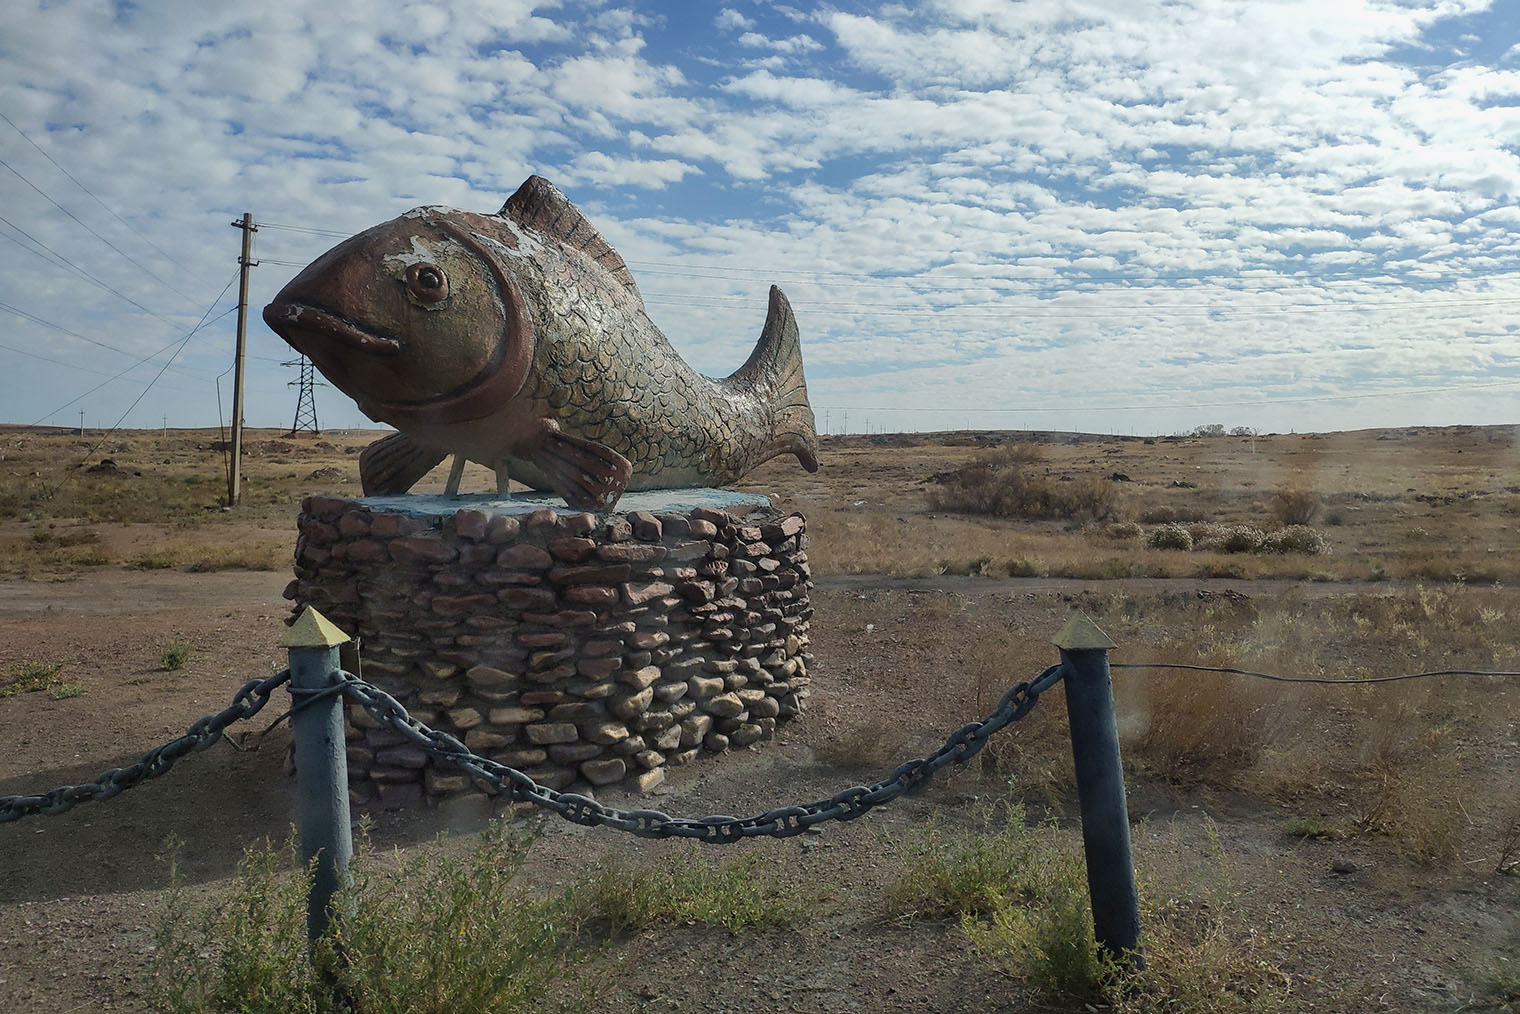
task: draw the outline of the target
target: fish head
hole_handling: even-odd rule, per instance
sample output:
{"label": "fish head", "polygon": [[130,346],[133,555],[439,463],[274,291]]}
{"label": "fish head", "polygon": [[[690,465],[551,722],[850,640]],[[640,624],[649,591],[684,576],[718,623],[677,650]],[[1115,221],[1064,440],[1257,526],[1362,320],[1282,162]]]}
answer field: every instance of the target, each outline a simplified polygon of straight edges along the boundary
{"label": "fish head", "polygon": [[535,345],[532,321],[510,272],[477,233],[482,216],[436,208],[421,208],[357,234],[324,253],[292,279],[263,311],[264,321],[373,418],[402,426],[407,422],[454,422],[485,416],[523,388]]}

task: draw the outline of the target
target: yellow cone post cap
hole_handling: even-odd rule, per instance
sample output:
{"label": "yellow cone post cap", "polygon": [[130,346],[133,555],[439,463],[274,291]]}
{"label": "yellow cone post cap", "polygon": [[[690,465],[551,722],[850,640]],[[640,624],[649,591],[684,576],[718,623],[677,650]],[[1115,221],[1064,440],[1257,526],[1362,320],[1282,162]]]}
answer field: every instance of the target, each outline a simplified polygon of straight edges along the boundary
{"label": "yellow cone post cap", "polygon": [[330,648],[347,642],[352,639],[314,608],[308,605],[289,628],[281,641],[281,646],[287,648]]}
{"label": "yellow cone post cap", "polygon": [[1078,611],[1073,613],[1053,639],[1054,645],[1061,649],[1070,651],[1081,650],[1107,650],[1117,648],[1116,644],[1082,612]]}

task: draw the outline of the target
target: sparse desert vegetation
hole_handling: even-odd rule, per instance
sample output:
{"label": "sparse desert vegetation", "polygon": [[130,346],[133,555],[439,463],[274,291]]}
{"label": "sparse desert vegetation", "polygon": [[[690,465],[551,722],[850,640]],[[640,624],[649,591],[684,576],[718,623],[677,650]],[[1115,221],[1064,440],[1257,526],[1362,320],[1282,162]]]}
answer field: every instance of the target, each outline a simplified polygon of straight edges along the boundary
{"label": "sparse desert vegetation", "polygon": [[[392,1007],[425,968],[508,969],[543,1007],[681,1012],[725,1004],[742,1009],[1504,1011],[1515,1006],[1513,954],[1520,943],[1520,762],[1516,679],[1451,676],[1372,686],[1291,685],[1183,669],[1114,669],[1149,968],[1124,986],[1090,941],[1064,705],[1059,686],[964,770],[859,822],[715,855],[681,843],[646,843],[515,815],[509,834],[483,837],[486,809],[376,814],[361,887],[378,902],[355,930],[369,935],[362,978],[393,988]],[[743,483],[807,515],[816,577],[812,708],[766,747],[675,772],[658,798],[610,800],[687,814],[756,812],[872,780],[990,710],[1007,687],[1055,661],[1049,639],[1071,608],[1082,608],[1119,644],[1112,661],[1200,664],[1337,680],[1436,669],[1520,670],[1514,527],[1520,520],[1520,457],[1513,429],[1462,427],[1341,434],[1213,434],[1150,440],[1037,433],[829,438],[816,476],[773,461]],[[5,793],[85,780],[176,734],[279,659],[280,599],[300,495],[357,493],[356,456],[368,437],[250,437],[246,507],[225,513],[214,433],[124,434],[106,443],[112,469],[73,468],[81,443],[73,434],[0,431],[0,734],[17,745],[0,767]],[[310,983],[311,966],[278,964],[299,955],[301,878],[285,851],[256,845],[289,824],[288,733],[280,726],[234,750],[218,747],[125,798],[0,831],[0,1005],[54,1014],[73,1009],[237,1009],[227,981]],[[103,971],[56,982],[44,970],[87,953]],[[174,873],[151,859],[169,835],[185,839]],[[497,946],[517,942],[539,962],[528,972]],[[483,883],[515,904],[481,909]],[[465,485],[486,489],[490,479],[472,466]]]}

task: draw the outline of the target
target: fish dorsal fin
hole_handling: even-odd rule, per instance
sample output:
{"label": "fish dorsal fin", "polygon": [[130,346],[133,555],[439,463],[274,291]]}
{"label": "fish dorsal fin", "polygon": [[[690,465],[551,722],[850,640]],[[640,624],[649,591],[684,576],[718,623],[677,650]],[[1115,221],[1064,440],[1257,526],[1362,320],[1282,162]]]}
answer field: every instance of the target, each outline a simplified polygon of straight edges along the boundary
{"label": "fish dorsal fin", "polygon": [[507,201],[499,213],[521,225],[553,237],[562,243],[580,250],[603,267],[633,294],[638,297],[638,290],[628,267],[621,257],[606,241],[578,208],[552,183],[540,176],[534,175],[529,177]]}

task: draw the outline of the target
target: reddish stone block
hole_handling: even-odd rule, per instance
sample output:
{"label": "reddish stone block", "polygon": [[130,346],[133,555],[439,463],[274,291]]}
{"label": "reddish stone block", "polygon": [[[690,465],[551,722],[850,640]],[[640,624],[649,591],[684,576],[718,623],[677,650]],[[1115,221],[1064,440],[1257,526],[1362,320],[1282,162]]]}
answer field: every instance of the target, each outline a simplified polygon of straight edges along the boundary
{"label": "reddish stone block", "polygon": [[613,654],[622,650],[622,644],[620,640],[605,639],[587,640],[582,647],[582,655],[588,657],[598,657]]}
{"label": "reddish stone block", "polygon": [[579,674],[589,679],[596,680],[605,679],[622,667],[622,659],[615,657],[591,658],[582,658],[578,660],[576,668]]}
{"label": "reddish stone block", "polygon": [[497,604],[496,595],[480,593],[478,594],[457,596],[443,595],[435,595],[431,604],[432,611],[445,616],[472,614],[486,612],[495,608]]}
{"label": "reddish stone block", "polygon": [[556,560],[572,563],[580,563],[597,551],[597,545],[594,540],[579,536],[567,536],[550,541],[548,548],[551,554]]}
{"label": "reddish stone block", "polygon": [[520,523],[524,529],[554,528],[559,522],[560,516],[558,512],[547,507],[530,513],[520,518]]}
{"label": "reddish stone block", "polygon": [[391,557],[398,564],[404,566],[424,565],[451,562],[458,553],[453,546],[436,539],[407,536],[392,540],[388,546]]}
{"label": "reddish stone block", "polygon": [[479,571],[475,574],[475,582],[490,587],[498,587],[504,585],[521,585],[528,586],[542,584],[542,579],[539,574],[523,571],[493,568]]}
{"label": "reddish stone block", "polygon": [[730,514],[723,510],[709,507],[698,507],[693,510],[690,515],[692,519],[708,522],[720,527],[732,523],[733,519]]}
{"label": "reddish stone block", "polygon": [[489,515],[477,509],[461,509],[455,512],[455,530],[460,537],[474,541],[481,541],[485,539]]}
{"label": "reddish stone block", "polygon": [[553,563],[552,557],[543,549],[532,545],[519,543],[501,550],[496,560],[502,567],[532,570],[539,570],[547,568]]}
{"label": "reddish stone block", "polygon": [[573,610],[563,610],[555,613],[523,613],[523,622],[558,628],[586,626],[593,626],[598,619],[594,612]]}
{"label": "reddish stone block", "polygon": [[520,610],[550,610],[556,605],[556,597],[553,591],[546,588],[509,586],[496,593],[496,598],[511,609]]}
{"label": "reddish stone block", "polygon": [[633,606],[638,606],[669,594],[674,590],[672,585],[659,581],[644,583],[627,583],[622,586],[624,601]]}
{"label": "reddish stone block", "polygon": [[459,552],[459,561],[463,566],[474,569],[486,566],[494,562],[497,554],[496,548],[488,544],[480,543],[461,545]]}
{"label": "reddish stone block", "polygon": [[345,537],[350,538],[367,535],[370,529],[370,516],[368,511],[360,510],[348,510],[340,518],[338,524],[338,531]]}
{"label": "reddish stone block", "polygon": [[590,513],[581,513],[561,518],[561,523],[564,528],[573,534],[580,535],[590,534],[598,525],[597,515]]}
{"label": "reddish stone block", "polygon": [[614,587],[599,585],[574,585],[565,589],[562,594],[567,601],[580,605],[601,606],[614,605],[618,600],[618,590]]}
{"label": "reddish stone block", "polygon": [[345,509],[350,505],[348,501],[340,499],[322,496],[313,496],[305,499],[302,504],[302,513],[326,521],[336,521]]}
{"label": "reddish stone block", "polygon": [[603,537],[604,541],[610,543],[618,543],[625,542],[632,537],[632,528],[626,520],[614,519],[607,523],[604,530]]}
{"label": "reddish stone block", "polygon": [[409,515],[386,513],[371,516],[370,534],[375,537],[384,538],[392,538],[414,534],[426,530],[430,527],[425,519]]}
{"label": "reddish stone block", "polygon": [[682,585],[679,590],[680,595],[687,601],[700,604],[712,602],[717,597],[716,588],[711,581],[690,581]]}
{"label": "reddish stone block", "polygon": [[560,647],[568,641],[568,635],[561,632],[523,632],[516,636],[517,642],[526,648],[535,649]]}
{"label": "reddish stone block", "polygon": [[661,523],[665,538],[681,538],[691,534],[690,522],[688,518],[677,514],[661,514],[656,516]]}
{"label": "reddish stone block", "polygon": [[574,584],[605,584],[621,582],[627,580],[631,573],[630,566],[623,564],[597,566],[555,566],[548,573],[549,582],[559,585]]}
{"label": "reddish stone block", "polygon": [[718,527],[709,520],[695,518],[689,522],[690,535],[702,539],[711,539],[717,536]]}
{"label": "reddish stone block", "polygon": [[487,523],[485,536],[487,541],[492,544],[502,544],[516,538],[520,528],[518,520],[514,517],[503,515],[492,515]]}
{"label": "reddish stone block", "polygon": [[668,552],[662,544],[644,544],[622,543],[609,545],[605,544],[595,548],[596,556],[603,562],[637,564],[659,562],[665,558]]}
{"label": "reddish stone block", "polygon": [[632,528],[634,537],[642,541],[651,542],[659,541],[662,537],[663,527],[661,521],[648,511],[636,511],[628,514],[628,520]]}

